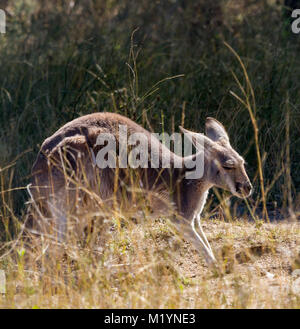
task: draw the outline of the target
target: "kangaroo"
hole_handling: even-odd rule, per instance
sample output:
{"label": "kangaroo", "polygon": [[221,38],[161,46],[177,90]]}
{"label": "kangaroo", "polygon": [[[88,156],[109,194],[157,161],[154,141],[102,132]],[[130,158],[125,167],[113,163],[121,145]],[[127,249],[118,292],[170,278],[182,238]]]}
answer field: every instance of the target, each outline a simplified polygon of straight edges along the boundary
{"label": "kangaroo", "polygon": [[[32,179],[28,190],[34,205],[39,215],[37,221],[42,222],[42,218],[51,218],[55,224],[58,238],[64,241],[68,223],[68,214],[75,212],[78,207],[78,200],[83,203],[84,197],[89,191],[93,191],[93,197],[97,198],[111,210],[117,205],[124,209],[135,209],[137,191],[143,192],[143,199],[149,201],[151,217],[163,216],[169,216],[176,229],[202,253],[208,264],[216,264],[216,259],[201,226],[200,216],[206,201],[209,190],[214,186],[230,191],[234,195],[241,198],[248,197],[251,193],[252,187],[244,167],[244,160],[230,145],[228,134],[222,124],[214,118],[208,117],[205,124],[206,135],[198,133],[179,127],[181,131],[193,144],[196,148],[196,154],[184,157],[177,155],[156,139],[151,139],[153,134],[126,117],[113,113],[95,113],[80,117],[66,124],[44,141],[32,169]],[[158,161],[155,169],[149,166],[128,169],[121,166],[119,161],[116,168],[107,168],[97,161],[98,155],[107,146],[98,142],[98,137],[102,134],[111,134],[116,140],[116,147],[119,149],[123,138],[118,130],[119,125],[126,126],[128,134],[138,133],[142,135],[147,146],[146,154],[155,148],[155,155]],[[203,163],[203,172],[200,178],[189,179],[192,164],[198,154],[202,155]],[[171,164],[168,168],[164,168],[163,163],[167,156]],[[110,157],[107,153],[105,160]],[[200,150],[199,145],[205,147]]]}

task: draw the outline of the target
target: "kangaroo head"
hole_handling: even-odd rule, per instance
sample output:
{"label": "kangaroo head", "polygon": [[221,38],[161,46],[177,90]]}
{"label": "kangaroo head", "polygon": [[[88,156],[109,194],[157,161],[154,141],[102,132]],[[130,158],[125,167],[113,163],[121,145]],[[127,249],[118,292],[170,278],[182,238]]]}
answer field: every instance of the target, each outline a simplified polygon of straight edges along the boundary
{"label": "kangaroo head", "polygon": [[199,133],[192,132],[180,127],[181,131],[185,133],[195,146],[200,145],[204,145],[204,150],[205,154],[204,159],[204,177],[207,182],[212,185],[229,191],[234,195],[241,198],[250,196],[252,190],[252,186],[246,172],[244,165],[244,159],[231,147],[228,135],[224,127],[220,122],[213,118],[207,117],[205,127],[206,135]]}

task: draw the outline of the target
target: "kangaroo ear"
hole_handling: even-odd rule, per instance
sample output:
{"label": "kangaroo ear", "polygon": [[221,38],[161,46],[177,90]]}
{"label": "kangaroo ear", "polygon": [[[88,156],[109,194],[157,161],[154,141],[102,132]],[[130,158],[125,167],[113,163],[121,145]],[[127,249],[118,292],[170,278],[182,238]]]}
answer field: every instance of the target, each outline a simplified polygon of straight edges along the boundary
{"label": "kangaroo ear", "polygon": [[206,135],[212,140],[216,142],[217,142],[223,139],[224,140],[229,143],[229,137],[224,127],[220,122],[213,118],[209,117],[206,120],[205,129],[206,131]]}
{"label": "kangaroo ear", "polygon": [[183,134],[187,136],[188,138],[196,148],[198,151],[203,150],[203,147],[208,148],[213,146],[213,141],[208,138],[208,137],[201,133],[198,133],[190,131],[186,129],[181,126],[179,126],[179,128]]}

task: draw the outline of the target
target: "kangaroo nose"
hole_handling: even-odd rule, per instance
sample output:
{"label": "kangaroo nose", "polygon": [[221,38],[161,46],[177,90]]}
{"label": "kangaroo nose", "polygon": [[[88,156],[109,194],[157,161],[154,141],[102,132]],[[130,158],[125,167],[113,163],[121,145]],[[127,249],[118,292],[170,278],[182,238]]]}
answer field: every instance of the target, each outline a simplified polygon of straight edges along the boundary
{"label": "kangaroo nose", "polygon": [[237,182],[236,185],[236,191],[241,194],[249,195],[250,194],[252,190],[252,186],[250,182],[248,181],[244,183]]}
{"label": "kangaroo nose", "polygon": [[252,191],[252,185],[249,181],[247,182],[246,183],[244,187],[245,192],[248,194],[250,194]]}

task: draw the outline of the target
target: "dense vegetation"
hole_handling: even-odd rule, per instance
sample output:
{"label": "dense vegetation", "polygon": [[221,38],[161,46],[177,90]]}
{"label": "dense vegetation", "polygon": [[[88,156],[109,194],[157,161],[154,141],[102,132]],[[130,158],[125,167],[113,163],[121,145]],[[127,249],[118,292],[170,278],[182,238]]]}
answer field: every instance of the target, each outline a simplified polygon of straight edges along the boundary
{"label": "dense vegetation", "polygon": [[[299,36],[292,33],[282,6],[271,1],[219,1],[212,5],[202,1],[121,1],[17,1],[7,6],[7,33],[0,38],[1,51],[0,140],[1,150],[0,161],[2,169],[20,156],[14,167],[14,186],[25,186],[39,145],[61,125],[81,115],[98,111],[115,111],[126,115],[147,126],[143,117],[144,112],[156,131],[166,130],[171,132],[173,123],[176,130],[181,121],[185,109],[185,127],[202,131],[205,116],[213,116],[219,119],[228,129],[236,147],[246,158],[250,174],[256,188],[256,193],[260,196],[253,128],[247,110],[229,91],[242,95],[232,73],[245,85],[245,81],[241,67],[233,54],[225,45],[224,40],[234,49],[244,62],[254,90],[255,100],[254,108],[259,130],[259,143],[263,161],[263,172],[266,186],[276,180],[266,200],[287,206],[289,192],[295,200],[300,188],[299,157],[300,153],[299,122]],[[181,75],[185,76],[165,81],[154,88],[155,84],[167,77]],[[17,198],[19,208],[27,196],[23,191]],[[134,29],[132,53],[130,55],[130,40]],[[134,81],[129,64],[137,72]],[[286,158],[288,145],[290,158]],[[9,170],[4,174],[9,180]],[[289,171],[292,179],[289,184]]]}

